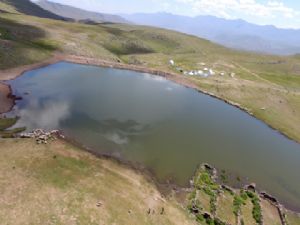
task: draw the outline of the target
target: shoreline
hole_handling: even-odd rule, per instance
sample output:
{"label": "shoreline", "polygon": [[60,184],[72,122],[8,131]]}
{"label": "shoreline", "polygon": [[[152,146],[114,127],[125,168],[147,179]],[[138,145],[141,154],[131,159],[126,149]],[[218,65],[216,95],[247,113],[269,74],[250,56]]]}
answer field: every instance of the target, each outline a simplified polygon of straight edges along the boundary
{"label": "shoreline", "polygon": [[[147,73],[163,77],[187,88],[191,88],[200,93],[205,94],[220,100],[237,108],[249,114],[249,115],[262,122],[275,131],[286,137],[290,140],[300,143],[299,142],[288,137],[288,136],[267,124],[264,121],[257,118],[249,111],[238,104],[221,98],[211,93],[202,90],[190,80],[183,76],[173,73],[143,67],[98,59],[71,55],[56,55],[52,58],[42,62],[6,70],[0,72],[0,85],[3,84],[9,87],[9,94],[12,94],[12,90],[10,86],[1,82],[15,79],[28,71],[41,68],[53,64],[64,61],[66,62],[87,65],[99,66],[109,68],[113,68],[126,70],[130,70],[138,72]],[[163,195],[173,190],[177,193],[184,192],[190,189],[190,185],[185,186],[183,187],[172,182],[172,179],[168,179],[164,182],[160,182],[155,176],[153,172],[147,168],[137,163],[132,163],[128,161],[117,158],[111,155],[98,153],[91,149],[79,143],[74,139],[66,137],[61,139],[88,152],[96,157],[107,159],[119,164],[127,167],[138,173],[142,174],[148,181],[154,184]],[[285,209],[298,214],[298,209],[286,208]],[[9,111],[15,106],[15,100],[12,98],[13,103]],[[0,111],[0,115],[4,113]]]}
{"label": "shoreline", "polygon": [[11,96],[12,92],[11,86],[1,82],[1,79],[0,82],[0,103],[1,101],[0,110],[0,117],[1,115],[1,114],[9,112],[12,110],[15,104],[15,99]]}
{"label": "shoreline", "polygon": [[[224,186],[236,190],[241,189],[244,187],[251,186],[255,184],[255,189],[259,196],[271,202],[280,211],[282,207],[286,210],[300,215],[300,207],[295,207],[286,202],[278,200],[278,198],[273,196],[273,195],[261,188],[255,183],[250,183],[252,181],[242,182],[237,186],[231,183],[222,183],[219,176],[221,169],[216,167],[215,165],[212,165],[205,162],[199,162],[198,166],[195,167],[194,171],[191,175],[189,179],[188,183],[181,185],[176,183],[173,176],[168,177],[163,181],[158,179],[154,171],[138,162],[133,162],[111,155],[112,154],[98,152],[91,148],[77,141],[73,138],[67,135],[61,131],[59,131],[59,138],[69,144],[82,150],[87,152],[95,157],[109,160],[119,165],[124,166],[130,169],[139,174],[143,175],[146,180],[154,185],[161,192],[162,196],[167,197],[172,191],[176,193],[174,194],[188,193],[192,188],[191,182],[197,172],[198,168],[204,165],[208,166],[214,170],[218,179],[216,181],[220,186]],[[270,201],[270,199],[275,199],[275,202]]]}
{"label": "shoreline", "polygon": [[[243,111],[249,115],[263,123],[273,130],[291,141],[295,142],[300,144],[300,140],[294,139],[271,125],[267,123],[263,120],[256,117],[248,108],[244,107],[237,103],[229,100],[224,99],[211,92],[207,91],[201,89],[185,76],[174,73],[164,71],[145,67],[122,63],[114,61],[110,61],[102,59],[90,58],[91,57],[73,55],[55,54],[53,57],[44,61],[32,64],[10,69],[0,70],[0,83],[6,81],[13,80],[27,72],[31,70],[37,69],[53,64],[64,61],[65,62],[74,63],[84,65],[90,65],[103,67],[110,68],[135,71],[135,72],[148,73],[154,75],[163,77],[180,85],[193,89],[198,92],[209,96],[224,102]],[[1,112],[0,110],[0,115],[7,112]],[[14,105],[10,107],[12,109]]]}
{"label": "shoreline", "polygon": [[[68,136],[61,132],[59,138],[69,144],[85,151],[94,156],[98,158],[106,159],[118,164],[119,165],[124,166],[130,169],[139,174],[143,175],[146,180],[151,183],[155,185],[155,186],[160,192],[163,196],[165,196],[172,191],[174,191],[177,193],[185,192],[186,190],[190,189],[190,184],[187,184],[183,186],[181,186],[172,181],[172,179],[167,179],[163,182],[159,180],[155,174],[151,169],[144,166],[140,163],[136,162],[132,162],[112,155],[107,153],[101,153],[94,150],[80,143],[75,139]],[[192,179],[192,175],[190,179]]]}

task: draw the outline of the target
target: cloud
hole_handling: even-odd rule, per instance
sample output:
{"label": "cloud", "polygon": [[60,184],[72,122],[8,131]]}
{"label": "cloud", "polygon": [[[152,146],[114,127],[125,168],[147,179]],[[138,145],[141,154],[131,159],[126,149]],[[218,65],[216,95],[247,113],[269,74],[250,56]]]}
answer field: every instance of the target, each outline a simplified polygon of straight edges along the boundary
{"label": "cloud", "polygon": [[282,1],[272,0],[264,4],[260,3],[255,0],[175,0],[179,3],[182,3],[190,5],[194,13],[199,14],[210,14],[222,17],[229,18],[233,18],[237,15],[245,15],[259,17],[265,17],[272,18],[281,16],[288,18],[294,18],[300,15],[300,12],[293,9],[285,5]]}
{"label": "cloud", "polygon": [[29,130],[39,128],[46,129],[44,130],[58,129],[61,122],[65,119],[70,115],[70,108],[68,102],[57,101],[59,102],[52,101],[48,101],[43,104],[41,104],[34,100],[31,100],[28,107],[20,110],[19,114],[20,118],[17,124],[18,127],[26,126]]}
{"label": "cloud", "polygon": [[144,75],[144,79],[147,80],[155,81],[160,82],[166,82],[167,80],[163,77],[158,75],[154,75],[146,73]]}
{"label": "cloud", "polygon": [[128,144],[128,140],[129,141],[127,137],[123,136],[123,138],[120,134],[116,133],[109,133],[105,135],[106,138],[114,143],[118,145],[121,145]]}

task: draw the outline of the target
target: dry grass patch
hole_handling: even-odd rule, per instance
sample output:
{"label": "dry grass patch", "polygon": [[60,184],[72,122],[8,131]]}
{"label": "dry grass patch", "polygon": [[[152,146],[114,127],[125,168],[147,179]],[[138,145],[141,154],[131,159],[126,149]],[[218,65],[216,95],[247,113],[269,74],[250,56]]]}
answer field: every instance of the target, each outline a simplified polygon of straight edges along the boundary
{"label": "dry grass patch", "polygon": [[257,224],[253,217],[252,213],[253,205],[250,199],[248,198],[245,202],[246,204],[241,206],[241,212],[243,220],[245,225],[255,225]]}
{"label": "dry grass patch", "polygon": [[206,212],[210,212],[211,211],[210,208],[210,199],[211,197],[202,190],[197,190],[197,194],[196,196],[197,200],[201,203],[201,207],[202,206],[204,211]]}
{"label": "dry grass patch", "polygon": [[280,218],[279,213],[276,207],[271,204],[267,201],[263,199],[262,198],[261,203],[262,211],[264,224],[273,225],[281,225],[281,221]]}
{"label": "dry grass patch", "polygon": [[236,218],[233,212],[233,203],[234,197],[229,192],[225,191],[225,192],[219,195],[217,203],[217,214],[216,212],[217,217],[221,219],[223,221],[229,224],[233,224],[232,225],[236,223]]}

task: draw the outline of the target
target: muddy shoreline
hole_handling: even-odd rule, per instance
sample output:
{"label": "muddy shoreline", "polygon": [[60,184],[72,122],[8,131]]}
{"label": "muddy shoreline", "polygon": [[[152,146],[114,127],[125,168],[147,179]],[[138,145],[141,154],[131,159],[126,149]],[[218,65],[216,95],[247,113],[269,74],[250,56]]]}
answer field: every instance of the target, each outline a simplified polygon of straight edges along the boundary
{"label": "muddy shoreline", "polygon": [[[0,71],[0,82],[5,81],[12,80],[20,76],[24,73],[31,70],[37,69],[53,64],[63,61],[73,63],[85,65],[91,65],[104,67],[136,71],[137,72],[147,73],[163,77],[169,80],[186,87],[191,88],[201,93],[205,94],[222,101],[239,109],[245,112],[254,118],[262,122],[270,128],[277,132],[281,135],[296,143],[300,144],[300,140],[293,139],[284,133],[267,123],[263,120],[258,119],[248,108],[244,107],[239,104],[222,98],[210,92],[201,89],[190,80],[186,77],[178,74],[164,71],[160,70],[152,69],[145,67],[122,63],[114,61],[110,61],[102,59],[91,58],[84,56],[70,55],[56,54],[51,58],[47,60],[37,63],[33,64],[5,70]],[[5,113],[0,111],[0,114]],[[10,107],[13,108],[14,104]]]}
{"label": "muddy shoreline", "polygon": [[3,113],[5,113],[11,111],[15,104],[15,99],[10,96],[12,92],[11,87],[8,85],[0,81],[0,115]]}

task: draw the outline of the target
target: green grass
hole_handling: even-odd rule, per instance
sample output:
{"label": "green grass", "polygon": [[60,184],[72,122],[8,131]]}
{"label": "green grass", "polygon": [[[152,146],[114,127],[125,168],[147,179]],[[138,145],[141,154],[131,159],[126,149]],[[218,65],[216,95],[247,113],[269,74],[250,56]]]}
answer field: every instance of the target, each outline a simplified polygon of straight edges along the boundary
{"label": "green grass", "polygon": [[[236,189],[228,190],[222,187],[215,181],[210,173],[205,168],[200,167],[195,174],[194,179],[194,185],[189,195],[187,207],[190,213],[194,215],[195,220],[200,223],[204,221],[208,224],[216,225],[217,224],[236,224],[239,218],[239,224],[254,225],[260,224],[263,219],[265,224],[272,225],[280,225],[280,219],[278,209],[267,201],[263,199],[255,192],[242,189]],[[287,220],[292,222],[290,225],[296,225],[300,218],[297,214],[287,211]],[[203,214],[209,212],[212,218],[204,220]],[[194,212],[196,208],[199,212]],[[224,172],[220,173],[224,175]]]}
{"label": "green grass", "polygon": [[5,138],[11,138],[15,136],[17,134],[26,130],[26,128],[24,127],[9,129],[11,127],[17,123],[18,119],[17,117],[14,118],[0,118],[0,137]]}
{"label": "green grass", "polygon": [[54,50],[58,50],[59,48],[59,46],[57,42],[53,40],[41,39],[42,40],[37,40],[32,42],[32,43],[35,48],[39,48],[43,50],[54,51]]}
{"label": "green grass", "polygon": [[12,126],[17,122],[18,118],[0,118],[0,131],[2,131]]}
{"label": "green grass", "polygon": [[[34,139],[0,139],[0,198],[5,200],[0,205],[0,218],[1,224],[11,225],[42,224],[48,223],[53,224],[110,224],[155,225],[192,225],[196,223],[172,196],[164,199],[153,183],[137,172],[130,169],[125,166],[110,160],[98,158],[69,144],[56,139],[47,145],[37,145]],[[164,214],[159,213],[164,207]],[[150,207],[151,214],[147,213]]]}
{"label": "green grass", "polygon": [[11,36],[9,32],[9,31],[4,28],[0,28],[0,39],[5,40],[11,40]]}
{"label": "green grass", "polygon": [[37,179],[39,179],[42,183],[46,183],[45,185],[49,184],[56,187],[61,188],[68,188],[72,185],[76,184],[79,179],[83,179],[90,171],[90,165],[86,161],[79,159],[67,157],[59,155],[59,156],[54,155],[52,160],[48,161],[47,163],[41,162],[36,162],[37,165],[31,165],[35,168],[37,168],[37,171],[35,175]]}
{"label": "green grass", "polygon": [[223,221],[229,224],[234,224],[236,220],[236,217],[233,211],[233,207],[234,197],[229,192],[225,191],[223,192],[225,193],[221,193],[218,198],[218,200],[216,205],[217,209],[216,210],[216,214],[217,218],[221,219],[221,221]]}
{"label": "green grass", "polygon": [[250,198],[253,205],[252,213],[253,217],[258,224],[260,224],[262,220],[263,216],[262,218],[262,210],[260,204],[260,200],[257,194],[253,192],[249,191],[247,191],[247,194],[249,198]]}

